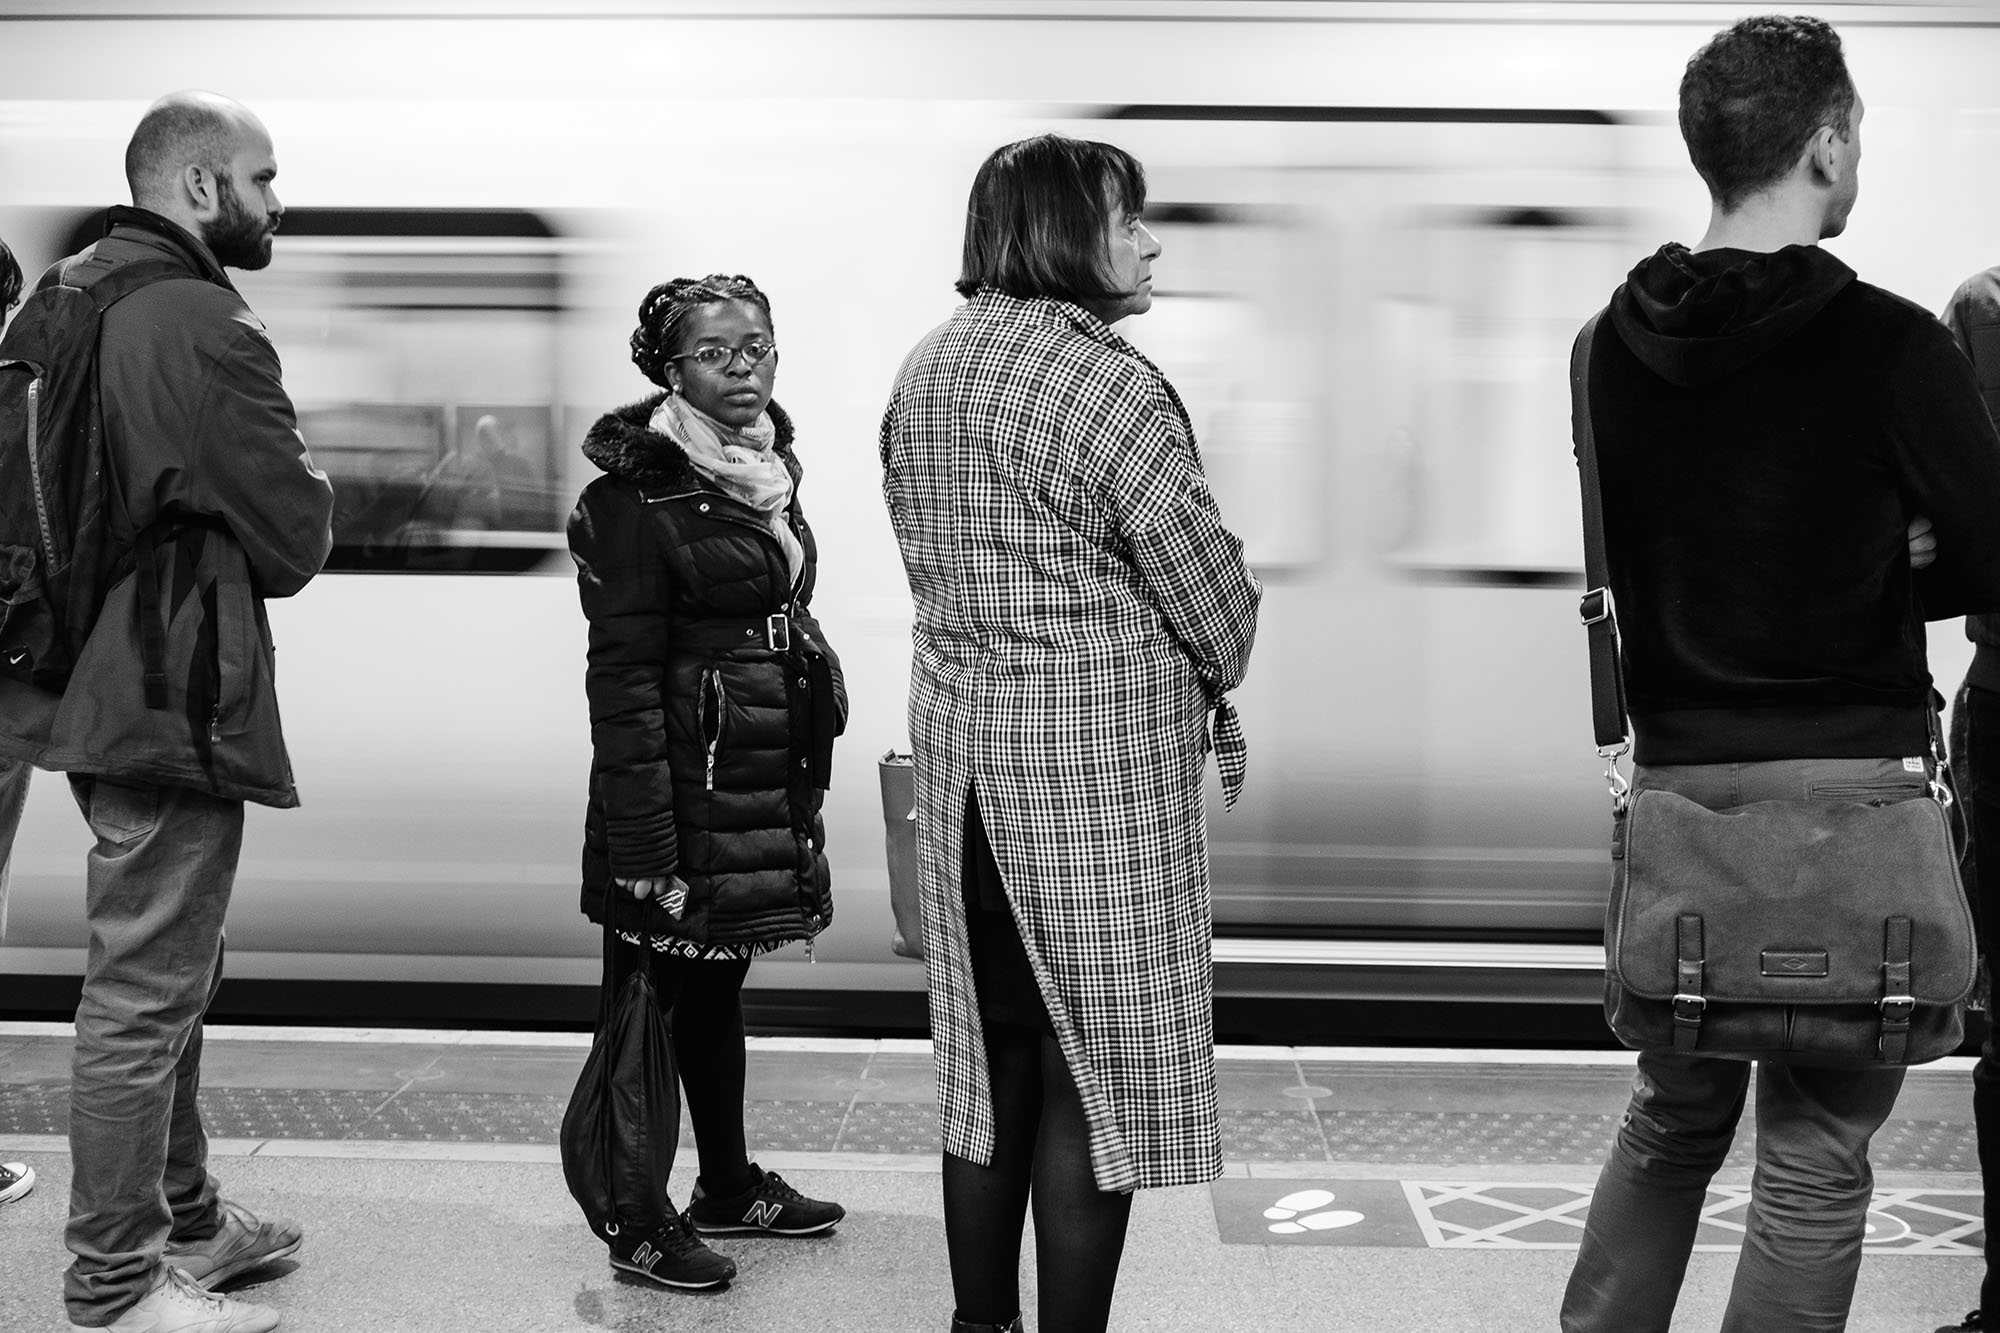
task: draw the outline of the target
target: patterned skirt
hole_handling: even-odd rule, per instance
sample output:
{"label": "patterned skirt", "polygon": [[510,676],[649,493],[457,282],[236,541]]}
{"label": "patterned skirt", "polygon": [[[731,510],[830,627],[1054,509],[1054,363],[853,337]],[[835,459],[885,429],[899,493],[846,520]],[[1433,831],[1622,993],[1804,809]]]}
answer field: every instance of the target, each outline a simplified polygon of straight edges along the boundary
{"label": "patterned skirt", "polygon": [[[649,941],[652,948],[658,952],[693,961],[743,961],[782,947],[783,943],[755,942],[736,944],[704,944],[683,938],[670,936],[652,936]],[[619,931],[619,936],[624,942],[637,946],[643,943],[638,932]]]}

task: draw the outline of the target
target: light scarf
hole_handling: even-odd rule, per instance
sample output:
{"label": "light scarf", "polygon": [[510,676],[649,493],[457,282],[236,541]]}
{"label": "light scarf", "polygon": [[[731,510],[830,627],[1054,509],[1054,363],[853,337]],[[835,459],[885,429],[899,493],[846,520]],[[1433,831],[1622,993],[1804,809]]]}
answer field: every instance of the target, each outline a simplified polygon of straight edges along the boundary
{"label": "light scarf", "polygon": [[652,414],[649,427],[681,446],[693,467],[729,497],[744,504],[762,518],[783,549],[793,587],[803,575],[804,551],[785,516],[793,494],[793,478],[783,458],[775,452],[775,428],[766,411],[753,424],[740,430],[719,421],[687,403],[681,395],[669,393]]}

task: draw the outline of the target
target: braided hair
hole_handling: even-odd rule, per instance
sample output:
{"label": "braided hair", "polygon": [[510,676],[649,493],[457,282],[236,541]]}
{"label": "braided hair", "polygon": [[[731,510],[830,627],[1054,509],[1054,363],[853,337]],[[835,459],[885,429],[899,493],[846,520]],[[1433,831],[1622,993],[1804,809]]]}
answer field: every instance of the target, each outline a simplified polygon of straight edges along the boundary
{"label": "braided hair", "polygon": [[18,262],[4,240],[0,240],[0,320],[4,319],[7,312],[19,302],[24,283],[24,274]]}
{"label": "braided hair", "polygon": [[711,274],[701,278],[676,278],[652,288],[641,302],[638,313],[638,325],[630,339],[632,361],[649,380],[663,388],[670,388],[665,369],[677,347],[687,316],[702,306],[725,301],[747,301],[759,307],[769,321],[770,305],[767,297],[747,275]]}

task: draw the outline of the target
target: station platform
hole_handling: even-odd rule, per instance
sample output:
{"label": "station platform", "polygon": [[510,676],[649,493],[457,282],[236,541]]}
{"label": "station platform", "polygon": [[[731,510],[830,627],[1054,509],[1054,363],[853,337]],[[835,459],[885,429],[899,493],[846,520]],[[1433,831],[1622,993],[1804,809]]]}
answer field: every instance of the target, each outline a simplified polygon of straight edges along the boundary
{"label": "station platform", "polygon": [[[301,1253],[236,1285],[283,1314],[285,1330],[555,1333],[573,1330],[945,1331],[951,1310],[930,1057],[925,1042],[752,1038],[747,1123],[756,1159],[809,1194],[844,1203],[848,1219],[824,1238],[720,1241],[740,1267],[735,1282],[713,1293],[668,1292],[615,1275],[564,1188],[555,1145],[557,1126],[589,1043],[582,1035],[216,1027],[208,1027],[203,1096],[216,1170],[230,1198],[305,1226]],[[1632,1059],[1620,1053],[1230,1047],[1219,1050],[1225,1175],[1210,1186],[1143,1192],[1136,1199],[1112,1326],[1125,1330],[1308,1330],[1449,1333],[1552,1329],[1598,1165],[1626,1097]],[[1928,1333],[1976,1304],[1983,1241],[1967,1060],[1952,1060],[1911,1073],[1895,1117],[1876,1140],[1877,1200],[1850,1329],[1857,1333]],[[71,1036],[62,1024],[0,1024],[0,1158],[28,1160],[40,1178],[31,1196],[0,1207],[0,1329],[25,1333],[66,1327],[59,1295],[69,1167],[64,1131]],[[1715,1188],[1673,1328],[1715,1329],[1727,1294],[1749,1186],[1751,1115]],[[684,1143],[672,1188],[682,1202],[693,1182],[694,1152]],[[1033,1328],[1033,1262],[1024,1262],[1024,1297]]]}

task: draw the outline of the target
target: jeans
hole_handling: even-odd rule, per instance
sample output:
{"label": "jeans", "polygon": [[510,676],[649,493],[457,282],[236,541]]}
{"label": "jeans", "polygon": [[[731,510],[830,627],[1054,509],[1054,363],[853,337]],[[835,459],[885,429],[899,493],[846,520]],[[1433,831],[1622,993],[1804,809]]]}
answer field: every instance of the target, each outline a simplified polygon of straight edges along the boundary
{"label": "jeans", "polygon": [[[1954,762],[1960,798],[1970,820],[1974,869],[1971,877],[1980,929],[1981,949],[1991,967],[1996,939],[2000,937],[2000,754],[1988,753],[1989,747],[2000,744],[2000,694],[1969,685],[1961,690],[1954,705]],[[2000,1269],[1993,1263],[1992,1237],[2000,1233],[2000,1058],[1993,1026],[1994,1012],[1989,1001],[1987,1034],[1973,1076],[1973,1105],[1981,1176],[1986,1183],[1984,1211],[1988,1256],[1978,1307],[1988,1313],[1988,1320],[2000,1312]]]}
{"label": "jeans", "polygon": [[[1710,1181],[1728,1154],[1754,1069],[1757,1080],[1757,1157],[1743,1245],[1722,1327],[1723,1333],[1837,1333],[1845,1327],[1861,1256],[1873,1178],[1867,1154],[1870,1137],[1888,1117],[1903,1083],[1902,1069],[1822,1069],[1771,1059],[1747,1062],[1669,1052],[1641,1053],[1633,1093],[1599,1178],[1560,1315],[1564,1333],[1667,1333]],[[1894,758],[1640,767],[1634,788],[1666,788],[1715,810],[1769,799],[1815,799],[1827,787],[1880,786],[1886,794],[1922,795],[1927,775]]]}
{"label": "jeans", "polygon": [[165,1242],[206,1240],[221,1224],[216,1182],[206,1169],[208,1145],[197,1107],[203,1017],[222,975],[223,925],[241,845],[244,803],[195,791],[71,776],[72,790],[97,840],[87,862],[86,901],[90,941],[76,1027],[69,1134],[73,1163],[70,1217],[64,1240],[75,1257],[65,1275],[64,1295],[71,1322],[85,1326],[107,1325],[158,1284]]}

